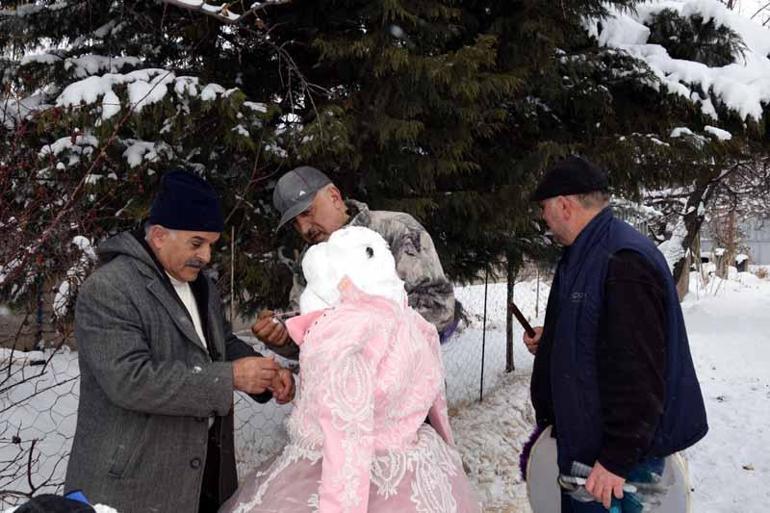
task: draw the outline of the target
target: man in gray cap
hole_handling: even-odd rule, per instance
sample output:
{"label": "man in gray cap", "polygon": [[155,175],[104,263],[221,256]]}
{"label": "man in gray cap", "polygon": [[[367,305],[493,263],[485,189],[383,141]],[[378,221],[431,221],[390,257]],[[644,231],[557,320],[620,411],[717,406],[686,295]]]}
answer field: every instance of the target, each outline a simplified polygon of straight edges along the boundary
{"label": "man in gray cap", "polygon": [[[366,204],[353,200],[344,200],[340,191],[324,173],[312,167],[302,166],[288,172],[279,179],[274,191],[273,202],[281,217],[278,228],[290,223],[309,246],[327,240],[333,232],[345,226],[364,226],[377,232],[387,241],[394,256],[398,274],[405,283],[410,305],[437,328],[442,341],[446,340],[456,329],[459,318],[460,303],[455,300],[452,285],[445,276],[431,237],[422,225],[409,214],[399,212],[371,211]],[[252,328],[254,334],[279,354],[296,358],[299,350],[290,340],[284,326],[273,319],[273,312],[267,310],[262,312]],[[294,270],[294,282],[290,295],[291,309],[297,309],[300,296],[306,285],[300,265],[304,251]]]}

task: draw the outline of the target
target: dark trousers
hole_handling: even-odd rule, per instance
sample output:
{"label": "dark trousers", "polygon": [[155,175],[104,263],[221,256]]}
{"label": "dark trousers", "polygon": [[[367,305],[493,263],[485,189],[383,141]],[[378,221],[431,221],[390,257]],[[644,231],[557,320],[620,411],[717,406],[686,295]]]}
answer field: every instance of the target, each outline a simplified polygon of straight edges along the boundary
{"label": "dark trousers", "polygon": [[212,428],[209,433],[208,448],[204,469],[198,513],[217,513],[220,505],[224,502],[220,496],[219,485],[220,452],[216,438],[217,434],[215,428]]}
{"label": "dark trousers", "polygon": [[565,493],[562,493],[562,502],[561,513],[607,513],[608,510],[599,502],[581,502],[574,499]]}

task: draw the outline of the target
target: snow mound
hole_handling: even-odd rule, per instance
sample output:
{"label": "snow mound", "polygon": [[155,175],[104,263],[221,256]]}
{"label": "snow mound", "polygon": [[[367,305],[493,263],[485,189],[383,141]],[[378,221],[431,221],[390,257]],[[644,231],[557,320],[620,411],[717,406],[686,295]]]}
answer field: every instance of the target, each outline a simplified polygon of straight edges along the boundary
{"label": "snow mound", "polygon": [[481,402],[474,403],[461,411],[451,419],[457,446],[463,457],[463,462],[483,501],[486,506],[505,505],[516,505],[523,509],[513,511],[524,511],[524,506],[528,509],[525,484],[521,479],[519,468],[519,457],[521,450],[534,428],[534,414],[529,397],[529,372],[504,376],[501,381],[499,388]]}

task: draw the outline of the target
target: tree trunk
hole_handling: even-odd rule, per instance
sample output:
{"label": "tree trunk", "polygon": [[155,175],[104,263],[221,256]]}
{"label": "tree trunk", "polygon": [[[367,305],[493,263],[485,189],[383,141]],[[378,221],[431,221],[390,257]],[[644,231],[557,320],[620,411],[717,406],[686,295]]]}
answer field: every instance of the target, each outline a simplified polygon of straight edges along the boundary
{"label": "tree trunk", "polygon": [[728,214],[728,225],[725,257],[723,262],[724,268],[724,273],[723,278],[729,278],[729,271],[730,267],[735,265],[737,253],[738,241],[738,230],[736,218],[736,211],[734,206]]}
{"label": "tree trunk", "polygon": [[[676,284],[677,291],[680,302],[684,299],[689,290],[690,275],[689,271],[682,274]],[[691,258],[686,256],[686,266],[688,270],[691,263]]]}
{"label": "tree trunk", "polygon": [[[506,372],[511,372],[515,369],[513,353],[513,317],[508,306],[508,313],[506,317]],[[513,294],[516,275],[516,268],[514,260],[509,253],[506,260],[507,294],[506,305],[510,305],[513,301]]]}
{"label": "tree trunk", "polygon": [[[715,179],[719,176],[719,170],[714,170],[702,178],[697,182],[693,191],[690,195],[686,204],[683,217],[685,228],[685,235],[681,241],[681,245],[684,250],[683,256],[673,265],[673,275],[675,283],[679,284],[682,279],[683,274],[689,274],[690,251],[697,235],[699,233],[705,218],[705,206],[709,201],[716,187]],[[685,296],[680,294],[680,301]],[[686,288],[684,292],[686,295]]]}

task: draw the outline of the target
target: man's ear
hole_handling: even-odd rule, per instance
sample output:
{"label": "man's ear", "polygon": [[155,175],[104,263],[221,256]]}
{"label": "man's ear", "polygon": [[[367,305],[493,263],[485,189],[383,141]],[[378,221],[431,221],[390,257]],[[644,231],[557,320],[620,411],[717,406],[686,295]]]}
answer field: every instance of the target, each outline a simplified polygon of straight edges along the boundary
{"label": "man's ear", "polygon": [[151,247],[156,248],[162,247],[168,235],[168,231],[162,227],[157,225],[153,225],[150,229],[147,237]]}
{"label": "man's ear", "polygon": [[327,193],[332,202],[335,207],[340,207],[344,208],[344,201],[340,190],[334,185],[330,185],[327,190]]}

